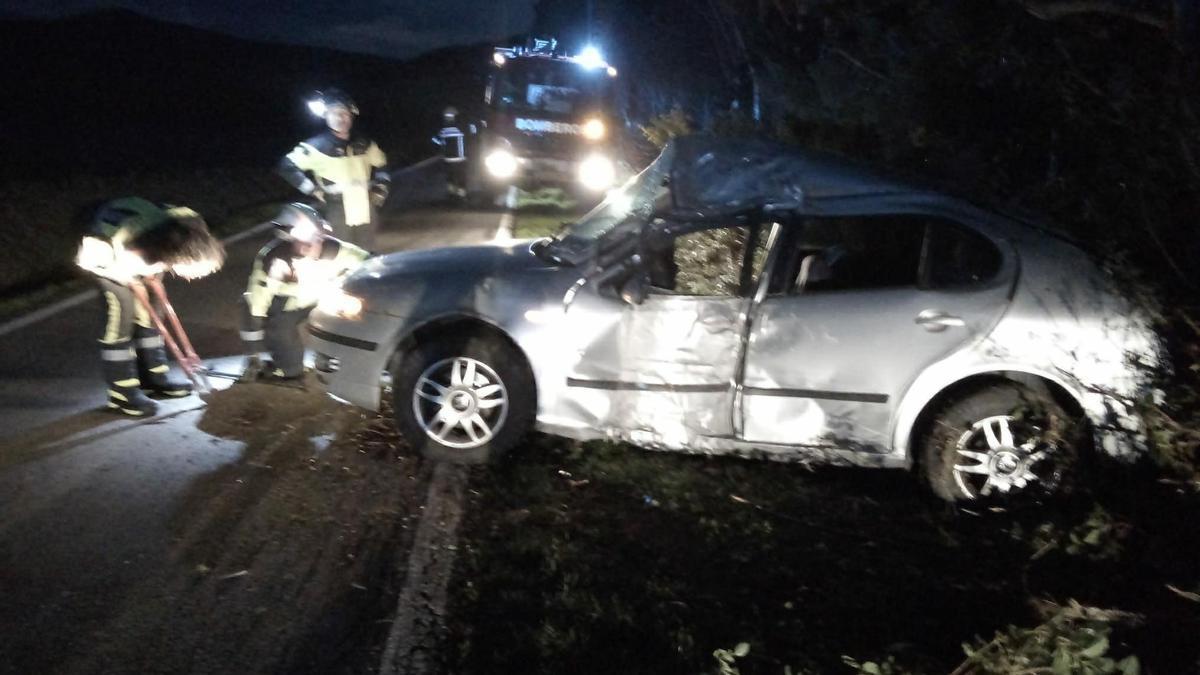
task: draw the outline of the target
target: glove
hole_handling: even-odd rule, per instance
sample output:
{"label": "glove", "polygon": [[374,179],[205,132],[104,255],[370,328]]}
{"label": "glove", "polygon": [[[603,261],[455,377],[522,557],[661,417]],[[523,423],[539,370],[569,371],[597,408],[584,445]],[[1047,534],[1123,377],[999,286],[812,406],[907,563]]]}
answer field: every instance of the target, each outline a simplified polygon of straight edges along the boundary
{"label": "glove", "polygon": [[258,355],[248,357],[246,365],[241,376],[239,377],[238,382],[247,383],[257,381],[265,371],[266,367]]}
{"label": "glove", "polygon": [[381,183],[374,183],[370,189],[370,200],[373,206],[379,207],[383,205],[387,198],[388,194],[388,185]]}

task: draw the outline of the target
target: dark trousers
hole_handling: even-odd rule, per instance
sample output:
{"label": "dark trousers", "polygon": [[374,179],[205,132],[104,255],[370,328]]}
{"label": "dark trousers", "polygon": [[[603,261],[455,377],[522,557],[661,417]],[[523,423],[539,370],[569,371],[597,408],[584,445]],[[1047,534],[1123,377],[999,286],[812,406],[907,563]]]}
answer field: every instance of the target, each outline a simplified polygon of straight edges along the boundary
{"label": "dark trousers", "polygon": [[459,161],[453,162],[447,161],[444,163],[448,185],[462,189],[467,189],[467,161]]}
{"label": "dark trousers", "polygon": [[[301,327],[312,310],[312,306],[288,311],[283,309],[287,299],[282,297],[277,297],[269,310],[263,326],[262,350],[267,352],[273,364],[273,368],[279,370],[284,377],[296,377],[303,374],[305,349],[301,336]],[[251,323],[248,304],[243,301],[242,306],[243,329]]]}
{"label": "dark trousers", "polygon": [[153,325],[146,310],[137,302],[131,289],[127,286],[102,277],[96,277],[100,289],[106,312],[100,341],[102,345],[127,345],[132,339],[135,325],[145,328],[152,328]]}
{"label": "dark trousers", "polygon": [[354,244],[368,251],[374,251],[375,243],[375,236],[378,220],[378,213],[375,207],[371,207],[371,223],[353,226],[346,225],[345,213],[340,196],[329,195],[325,204],[319,209],[330,225],[335,238]]}
{"label": "dark trousers", "polygon": [[[105,377],[110,383],[121,382],[126,386],[148,385],[164,388],[168,385],[166,377],[167,363],[163,338],[156,329],[146,309],[136,299],[130,287],[102,277],[96,277],[105,310],[104,322],[100,339],[102,360],[104,364]],[[163,311],[157,300],[151,299],[155,311],[160,317]]]}

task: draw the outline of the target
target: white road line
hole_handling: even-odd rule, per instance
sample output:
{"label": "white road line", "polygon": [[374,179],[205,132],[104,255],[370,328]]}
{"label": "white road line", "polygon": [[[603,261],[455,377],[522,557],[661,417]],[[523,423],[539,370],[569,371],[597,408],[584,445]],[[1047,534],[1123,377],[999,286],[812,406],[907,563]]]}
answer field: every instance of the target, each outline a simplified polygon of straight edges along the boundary
{"label": "white road line", "polygon": [[468,471],[464,466],[443,462],[434,467],[424,507],[405,570],[405,580],[378,671],[381,675],[427,675],[437,662],[438,641],[442,634],[447,596],[447,586],[456,553],[457,530],[463,514]]}
{"label": "white road line", "polygon": [[435,155],[409,166],[399,169],[389,171],[389,177],[393,180],[407,173],[421,169],[442,159],[441,155]]}
{"label": "white road line", "polygon": [[505,212],[501,216],[496,234],[493,238],[492,242],[503,243],[509,241],[513,238],[513,232],[514,218],[511,212]]}
{"label": "white road line", "polygon": [[76,294],[46,307],[44,307],[0,325],[0,336],[19,330],[50,317],[60,312],[80,304],[97,296],[99,291],[93,289]]}

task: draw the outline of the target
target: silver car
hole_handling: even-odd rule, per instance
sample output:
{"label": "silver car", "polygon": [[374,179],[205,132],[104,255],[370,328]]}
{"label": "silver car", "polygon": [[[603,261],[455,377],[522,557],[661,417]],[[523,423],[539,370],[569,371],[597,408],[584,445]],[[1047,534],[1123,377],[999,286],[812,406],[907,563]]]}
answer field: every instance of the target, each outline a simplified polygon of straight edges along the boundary
{"label": "silver car", "polygon": [[1157,338],[1083,251],[1045,229],[821,156],[767,142],[690,137],[673,142],[655,162],[554,239],[397,253],[373,259],[320,304],[309,320],[319,378],[337,399],[377,411],[389,391],[396,423],[407,440],[429,457],[476,463],[512,447],[530,428],[573,439],[616,439],[649,448],[919,470],[936,494],[952,501],[1055,488],[1087,448],[1127,457],[1140,448],[1140,425],[1131,404],[1144,391],[1144,367],[1156,361]]}

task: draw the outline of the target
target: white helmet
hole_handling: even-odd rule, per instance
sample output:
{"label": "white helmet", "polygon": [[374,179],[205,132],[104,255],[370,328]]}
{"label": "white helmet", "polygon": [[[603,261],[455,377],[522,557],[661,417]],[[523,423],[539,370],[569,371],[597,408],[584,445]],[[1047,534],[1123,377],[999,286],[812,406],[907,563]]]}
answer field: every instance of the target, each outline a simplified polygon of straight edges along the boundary
{"label": "white helmet", "polygon": [[315,243],[331,235],[332,229],[324,218],[316,209],[309,205],[301,203],[291,203],[285,205],[273,221],[280,229],[283,236],[294,241],[308,244]]}

